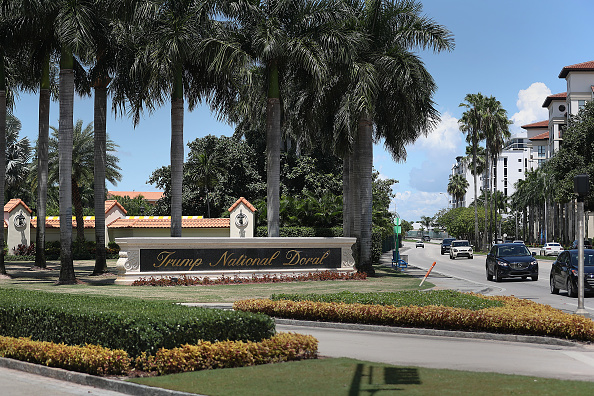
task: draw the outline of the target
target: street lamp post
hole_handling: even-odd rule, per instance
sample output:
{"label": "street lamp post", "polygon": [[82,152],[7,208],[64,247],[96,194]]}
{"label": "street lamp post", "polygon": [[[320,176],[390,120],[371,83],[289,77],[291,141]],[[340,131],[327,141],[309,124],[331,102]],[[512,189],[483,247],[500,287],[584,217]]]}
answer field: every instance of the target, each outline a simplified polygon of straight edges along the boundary
{"label": "street lamp post", "polygon": [[585,229],[584,224],[584,198],[589,194],[589,176],[586,174],[582,175],[576,175],[574,178],[574,191],[577,195],[578,207],[577,206],[578,226],[578,306],[575,313],[581,315],[587,315],[587,312],[584,307],[584,240],[585,236],[584,233]]}

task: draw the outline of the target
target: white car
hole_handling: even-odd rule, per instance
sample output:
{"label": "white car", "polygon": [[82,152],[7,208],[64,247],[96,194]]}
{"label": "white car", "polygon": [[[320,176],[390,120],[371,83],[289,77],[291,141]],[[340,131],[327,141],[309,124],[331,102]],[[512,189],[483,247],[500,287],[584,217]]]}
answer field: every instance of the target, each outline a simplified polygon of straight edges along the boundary
{"label": "white car", "polygon": [[562,252],[564,251],[564,250],[560,243],[552,242],[548,242],[550,243],[545,243],[542,250],[544,256],[554,255],[557,256]]}
{"label": "white car", "polygon": [[416,247],[420,247],[424,248],[424,243],[421,239],[420,241],[417,241],[415,247],[418,248]]}
{"label": "white car", "polygon": [[468,240],[455,240],[451,242],[450,249],[450,259],[455,259],[461,256],[467,257],[472,260],[473,256],[473,250]]}

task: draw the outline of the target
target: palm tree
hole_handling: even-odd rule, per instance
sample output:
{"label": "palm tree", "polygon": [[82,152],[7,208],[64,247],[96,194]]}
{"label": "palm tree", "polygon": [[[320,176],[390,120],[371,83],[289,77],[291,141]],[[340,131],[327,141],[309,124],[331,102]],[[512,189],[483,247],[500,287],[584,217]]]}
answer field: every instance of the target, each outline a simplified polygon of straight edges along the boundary
{"label": "palm tree", "polygon": [[[80,193],[85,186],[89,186],[89,181],[93,180],[94,160],[94,136],[93,123],[89,123],[84,129],[82,120],[78,120],[73,129],[73,135],[71,156],[72,160],[71,164],[72,202],[75,210],[77,233],[77,240],[84,240],[83,206]],[[123,178],[120,172],[121,168],[117,165],[119,158],[113,154],[118,146],[111,139],[106,138],[105,176],[110,183],[115,184]],[[48,182],[55,183],[58,179],[60,170],[58,166],[59,158],[59,131],[54,127],[50,127],[53,131],[52,136],[49,141],[49,171]],[[95,218],[104,217],[105,204],[101,207],[99,213],[95,212]]]}
{"label": "palm tree", "polygon": [[196,171],[191,175],[191,179],[195,182],[197,186],[203,188],[205,192],[205,196],[207,207],[207,218],[211,218],[210,207],[210,200],[209,193],[218,183],[225,172],[225,170],[221,165],[219,160],[217,157],[215,152],[206,150],[201,153],[199,153],[195,159],[193,169]]}
{"label": "palm tree", "polygon": [[263,73],[265,83],[261,84],[258,98],[266,99],[266,143],[267,159],[266,163],[267,175],[267,209],[268,237],[279,237],[280,175],[280,155],[282,118],[281,102],[287,99],[287,86],[301,81],[303,85],[319,84],[327,71],[324,62],[324,50],[343,47],[349,43],[338,40],[342,31],[332,27],[345,16],[345,9],[339,3],[330,1],[320,1],[266,0],[257,2],[240,1],[230,2],[223,7],[225,14],[236,22],[238,29],[234,30],[231,42],[212,40],[211,45],[219,47],[219,59],[224,57],[243,66],[243,75],[251,77],[254,71]]}
{"label": "palm tree", "polygon": [[133,44],[130,51],[136,50],[134,62],[130,65],[130,73],[117,89],[122,92],[113,99],[115,104],[129,101],[134,112],[134,122],[138,122],[140,114],[145,107],[150,111],[169,100],[171,107],[171,237],[180,237],[182,233],[181,223],[182,213],[182,190],[184,149],[183,130],[184,98],[187,96],[190,110],[205,96],[216,83],[209,71],[209,66],[201,46],[211,27],[215,2],[203,0],[182,0],[162,2],[155,1],[141,2],[135,11],[134,24],[131,28],[123,29],[125,40]]}
{"label": "palm tree", "polygon": [[460,174],[450,175],[447,191],[454,199],[457,207],[458,202],[462,201],[466,193],[468,186],[468,182],[464,176]]}
{"label": "palm tree", "polygon": [[465,98],[466,103],[461,103],[460,106],[467,109],[459,120],[460,130],[468,134],[466,139],[472,148],[472,163],[473,167],[472,172],[474,179],[474,199],[475,203],[474,207],[475,221],[475,243],[479,244],[479,232],[477,200],[478,196],[477,169],[477,149],[480,143],[484,138],[482,127],[482,123],[485,101],[485,97],[480,93],[476,94],[467,94]]}
{"label": "palm tree", "polygon": [[343,179],[348,186],[345,190],[345,214],[348,218],[345,229],[354,229],[358,242],[356,263],[359,270],[372,274],[371,249],[372,212],[371,207],[372,153],[373,141],[382,139],[395,160],[406,159],[405,145],[414,141],[429,130],[438,119],[438,114],[433,105],[432,96],[436,88],[433,80],[421,61],[411,50],[416,49],[431,49],[437,52],[454,48],[450,31],[421,14],[423,5],[415,1],[387,1],[377,0],[365,2],[348,1],[353,17],[349,22],[365,39],[352,55],[353,60],[346,65],[337,65],[335,93],[331,87],[329,94],[339,97],[335,114],[336,136],[351,143],[347,145],[346,157],[351,163],[343,167],[349,176]]}
{"label": "palm tree", "polygon": [[28,165],[32,154],[32,150],[27,136],[19,139],[19,133],[21,129],[21,122],[12,114],[8,112],[6,127],[6,165],[5,194],[7,199],[16,198],[20,198],[26,201],[30,197],[26,196],[31,193],[24,182],[27,178],[29,170]]}

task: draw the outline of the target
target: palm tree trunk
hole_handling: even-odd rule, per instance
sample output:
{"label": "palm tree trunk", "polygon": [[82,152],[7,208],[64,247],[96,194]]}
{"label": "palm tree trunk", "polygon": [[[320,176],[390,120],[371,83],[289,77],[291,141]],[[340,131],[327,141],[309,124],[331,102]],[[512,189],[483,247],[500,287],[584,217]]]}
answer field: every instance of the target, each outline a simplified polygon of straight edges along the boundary
{"label": "palm tree trunk", "polygon": [[[0,196],[2,200],[2,207],[4,207],[4,193],[6,161],[6,103],[6,88],[4,64],[4,54],[0,49]],[[4,231],[0,232],[0,274],[6,275],[6,270],[4,260],[4,246],[5,242],[4,237]]]}
{"label": "palm tree trunk", "polygon": [[177,72],[174,90],[172,95],[171,112],[171,202],[171,237],[182,237],[182,195],[184,150],[183,133],[184,109],[183,88],[181,70]]}
{"label": "palm tree trunk", "polygon": [[491,182],[490,178],[489,157],[489,152],[487,148],[486,153],[486,166],[485,173],[486,177],[485,202],[484,200],[485,213],[484,228],[483,243],[482,241],[483,246],[487,246],[487,242],[488,226],[491,227],[492,214],[491,209],[491,200],[492,196],[491,195],[490,182]]}
{"label": "palm tree trunk", "polygon": [[72,184],[72,204],[74,209],[74,213],[76,220],[76,232],[77,236],[76,238],[77,242],[82,242],[85,240],[84,231],[84,215],[82,202],[80,192],[80,188],[75,178],[72,176],[71,186]]}
{"label": "palm tree trunk", "polygon": [[35,265],[40,268],[46,268],[45,243],[46,216],[48,179],[48,152],[49,130],[50,101],[49,80],[49,55],[44,65],[44,70],[40,86],[39,111],[39,126],[37,148],[38,162],[37,179],[38,184],[37,199],[36,253],[35,261]]}
{"label": "palm tree trunk", "polygon": [[[477,145],[478,143],[475,138],[473,133],[473,170],[474,192],[474,203],[475,225],[475,239],[477,246],[480,243],[479,236],[478,211],[478,204],[477,199],[478,195],[477,176],[476,168],[477,156]],[[478,250],[482,250],[482,246],[478,246]]]}
{"label": "palm tree trunk", "polygon": [[268,237],[279,237],[280,182],[280,154],[281,132],[280,95],[279,84],[278,67],[275,62],[270,66],[269,75],[269,86],[267,104],[266,135],[267,143],[267,211]]}
{"label": "palm tree trunk", "polygon": [[59,279],[59,284],[70,284],[76,282],[73,264],[72,253],[72,178],[73,122],[74,76],[72,68],[73,61],[72,54],[63,53],[60,63],[59,102],[59,198],[60,224],[61,258],[61,267]]}
{"label": "palm tree trunk", "polygon": [[361,218],[360,225],[360,248],[359,253],[360,257],[359,270],[363,271],[372,277],[375,273],[372,264],[372,176],[373,154],[373,141],[372,136],[373,128],[372,119],[365,113],[359,117],[358,134],[358,144],[356,148],[358,154],[357,159],[358,165],[354,171],[359,174],[360,185],[358,189],[360,192],[360,214]]}
{"label": "palm tree trunk", "polygon": [[106,123],[107,101],[107,89],[106,84],[101,81],[95,86],[94,113],[94,200],[95,222],[95,240],[96,244],[95,265],[92,275],[97,275],[107,272],[106,253],[105,244],[106,238],[105,231],[105,179],[106,155]]}

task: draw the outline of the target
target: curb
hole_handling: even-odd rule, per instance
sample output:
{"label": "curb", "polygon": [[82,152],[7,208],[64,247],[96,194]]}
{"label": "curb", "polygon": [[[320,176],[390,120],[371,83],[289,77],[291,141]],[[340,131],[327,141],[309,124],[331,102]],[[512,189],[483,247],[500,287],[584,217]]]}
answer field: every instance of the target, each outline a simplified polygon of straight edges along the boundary
{"label": "curb", "polygon": [[119,380],[101,377],[83,373],[74,372],[59,368],[48,367],[43,365],[20,361],[13,359],[0,357],[0,367],[16,370],[68,382],[126,394],[136,396],[196,396],[198,394],[182,392],[147,386]]}
{"label": "curb", "polygon": [[507,334],[478,332],[443,330],[419,328],[411,328],[375,325],[311,321],[275,318],[275,324],[285,325],[314,327],[321,328],[330,328],[355,331],[367,331],[389,333],[431,336],[488,340],[540,344],[545,345],[568,346],[578,346],[583,344],[577,341],[566,340],[551,337]]}

